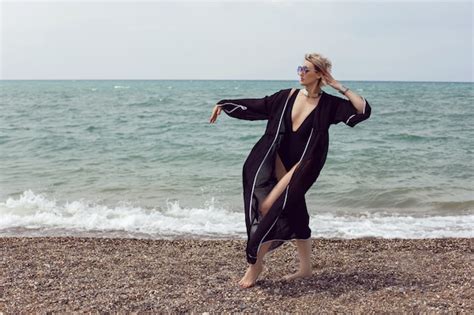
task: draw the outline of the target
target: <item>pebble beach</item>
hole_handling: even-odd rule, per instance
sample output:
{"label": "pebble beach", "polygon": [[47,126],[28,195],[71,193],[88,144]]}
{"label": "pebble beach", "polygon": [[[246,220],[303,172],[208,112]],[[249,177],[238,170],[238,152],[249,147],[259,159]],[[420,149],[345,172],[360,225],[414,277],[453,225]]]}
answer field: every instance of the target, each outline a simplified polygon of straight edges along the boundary
{"label": "pebble beach", "polygon": [[312,255],[313,277],[286,282],[280,279],[283,275],[295,272],[298,265],[296,246],[290,241],[266,256],[264,270],[253,287],[244,290],[237,285],[247,266],[244,253],[246,241],[239,239],[205,240],[189,239],[160,240],[112,238],[66,237],[1,237],[0,242],[0,311],[6,314],[60,312],[182,312],[195,313],[216,312],[301,313],[339,312],[364,313],[397,312],[473,313],[473,243],[471,238],[420,239],[394,239],[368,238],[344,240],[312,238]]}

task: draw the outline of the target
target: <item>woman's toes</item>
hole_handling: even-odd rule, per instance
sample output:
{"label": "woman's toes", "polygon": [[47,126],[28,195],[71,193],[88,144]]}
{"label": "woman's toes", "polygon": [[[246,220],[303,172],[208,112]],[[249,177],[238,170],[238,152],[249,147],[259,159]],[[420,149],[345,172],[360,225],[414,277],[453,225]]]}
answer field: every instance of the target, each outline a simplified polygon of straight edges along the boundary
{"label": "woman's toes", "polygon": [[252,286],[255,284],[257,279],[259,275],[263,270],[263,266],[250,266],[244,276],[239,282],[240,287],[247,288]]}

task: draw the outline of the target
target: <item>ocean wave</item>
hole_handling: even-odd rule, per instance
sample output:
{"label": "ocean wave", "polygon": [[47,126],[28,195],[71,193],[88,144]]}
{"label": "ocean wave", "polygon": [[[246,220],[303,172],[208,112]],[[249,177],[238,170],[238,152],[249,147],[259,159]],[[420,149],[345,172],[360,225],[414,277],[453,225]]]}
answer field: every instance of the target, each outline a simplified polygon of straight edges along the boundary
{"label": "ocean wave", "polygon": [[330,213],[318,215],[311,219],[320,221],[311,225],[313,236],[339,238],[353,238],[370,237],[393,238],[415,239],[426,238],[458,237],[474,238],[474,215],[440,216],[413,216],[397,214],[393,214],[387,215],[383,213],[365,213],[359,215],[341,216],[336,216]]}
{"label": "ocean wave", "polygon": [[196,234],[209,235],[225,233],[232,234],[243,231],[239,213],[235,213],[217,208],[212,204],[205,208],[182,208],[177,201],[167,203],[165,209],[146,209],[127,204],[111,207],[83,201],[76,201],[60,204],[55,200],[49,200],[44,194],[36,194],[30,190],[23,193],[18,199],[10,198],[0,204],[0,230],[19,227],[36,229],[41,228],[57,228],[77,230],[119,230],[142,233],[176,235],[185,234]]}
{"label": "ocean wave", "polygon": [[[190,208],[180,206],[179,201],[168,201],[164,207],[148,209],[126,203],[112,207],[93,203],[82,200],[61,204],[43,194],[37,194],[29,189],[16,199],[11,197],[0,203],[0,236],[41,236],[41,231],[57,231],[56,235],[72,235],[83,232],[94,232],[111,235],[121,231],[127,235],[142,234],[153,238],[190,236],[199,237],[231,237],[246,238],[243,211],[233,211],[215,206],[213,198],[203,207]],[[310,225],[313,237],[338,238],[378,237],[385,238],[411,238],[474,237],[474,215],[416,216],[404,215],[391,212],[347,214],[340,214],[335,211],[315,214],[311,216]]]}

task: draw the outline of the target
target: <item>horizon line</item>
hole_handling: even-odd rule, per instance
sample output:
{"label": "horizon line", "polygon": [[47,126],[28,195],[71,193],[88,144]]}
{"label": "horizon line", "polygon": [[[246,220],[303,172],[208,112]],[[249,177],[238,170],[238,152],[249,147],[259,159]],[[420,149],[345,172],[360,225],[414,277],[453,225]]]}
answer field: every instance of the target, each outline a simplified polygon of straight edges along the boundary
{"label": "horizon line", "polygon": [[[286,81],[299,81],[294,79],[0,79],[0,81]],[[410,83],[414,82],[421,83],[474,83],[474,81],[437,81],[415,80],[347,80],[339,80],[337,81],[362,82],[403,82]]]}

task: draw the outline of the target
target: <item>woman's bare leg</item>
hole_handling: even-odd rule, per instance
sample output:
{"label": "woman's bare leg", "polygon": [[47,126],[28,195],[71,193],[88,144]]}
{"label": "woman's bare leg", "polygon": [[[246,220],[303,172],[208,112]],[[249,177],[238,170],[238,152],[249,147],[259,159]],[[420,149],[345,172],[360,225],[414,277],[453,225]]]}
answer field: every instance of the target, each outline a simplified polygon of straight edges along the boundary
{"label": "woman's bare leg", "polygon": [[[278,182],[262,203],[261,208],[260,206],[260,211],[262,214],[262,216],[265,216],[273,204],[277,199],[284,191],[288,185],[293,174],[299,162],[298,162],[286,173],[279,179],[278,178]],[[279,158],[278,154],[277,157],[277,163],[279,159]]]}
{"label": "woman's bare leg", "polygon": [[311,277],[312,273],[311,262],[311,253],[312,243],[311,239],[306,240],[298,239],[296,241],[297,245],[297,249],[299,257],[299,269],[296,273],[287,275],[282,278],[285,280],[291,280],[299,278]]}
{"label": "woman's bare leg", "polygon": [[[278,182],[277,184],[266,198],[262,204],[260,211],[262,214],[262,216],[265,216],[273,203],[284,190],[289,182],[289,177],[284,180],[282,179],[288,174],[286,170],[283,165],[280,158],[277,153],[276,157],[275,168],[276,175]],[[250,287],[254,285],[259,275],[263,270],[264,261],[264,257],[268,250],[272,242],[267,242],[262,244],[257,254],[257,261],[254,265],[250,264],[243,278],[239,281],[239,285],[244,288]]]}
{"label": "woman's bare leg", "polygon": [[257,260],[255,264],[250,264],[243,278],[239,281],[239,285],[244,288],[248,288],[254,285],[258,277],[263,270],[264,266],[264,257],[268,250],[272,242],[267,242],[262,244],[257,254]]}

